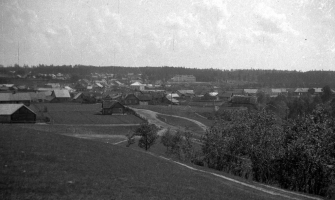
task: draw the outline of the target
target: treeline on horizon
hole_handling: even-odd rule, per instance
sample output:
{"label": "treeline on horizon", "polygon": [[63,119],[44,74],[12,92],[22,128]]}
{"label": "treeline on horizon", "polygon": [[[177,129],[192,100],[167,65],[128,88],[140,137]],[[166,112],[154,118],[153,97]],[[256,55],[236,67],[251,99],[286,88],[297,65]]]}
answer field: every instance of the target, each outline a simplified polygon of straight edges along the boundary
{"label": "treeline on horizon", "polygon": [[307,72],[283,70],[247,69],[237,69],[233,70],[217,69],[201,69],[181,67],[172,67],[168,66],[156,67],[134,67],[112,66],[106,66],[102,67],[82,65],[61,65],[63,66],[45,65],[41,64],[37,66],[30,66],[25,65],[21,67],[17,65],[5,67],[0,65],[0,73],[7,74],[14,70],[18,74],[23,75],[29,73],[36,74],[40,73],[45,74],[52,74],[59,73],[75,75],[82,77],[88,76],[92,73],[104,73],[115,74],[117,79],[129,73],[142,74],[143,79],[150,81],[156,81],[158,80],[167,81],[175,75],[195,75],[197,82],[210,82],[225,83],[233,81],[237,81],[239,86],[244,87],[268,87],[285,88],[304,87],[308,88],[317,87],[322,87],[327,84],[331,87],[335,87],[335,71],[307,71]]}

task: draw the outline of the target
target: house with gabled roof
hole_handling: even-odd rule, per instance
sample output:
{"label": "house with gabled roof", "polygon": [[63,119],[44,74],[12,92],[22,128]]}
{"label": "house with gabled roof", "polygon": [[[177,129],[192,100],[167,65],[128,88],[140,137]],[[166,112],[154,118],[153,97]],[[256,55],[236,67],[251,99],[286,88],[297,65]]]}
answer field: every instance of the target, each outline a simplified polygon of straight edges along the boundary
{"label": "house with gabled roof", "polygon": [[29,92],[30,97],[32,102],[44,102],[46,98],[46,96],[45,92]]}
{"label": "house with gabled roof", "polygon": [[73,103],[74,102],[82,103],[84,100],[84,95],[85,97],[84,93],[80,92],[76,94],[72,99]]}
{"label": "house with gabled roof", "polygon": [[134,94],[127,94],[125,98],[123,100],[123,104],[126,105],[139,105],[139,101],[138,97]]}
{"label": "house with gabled roof", "polygon": [[202,99],[205,100],[219,100],[218,92],[209,92],[205,93]]}
{"label": "house with gabled roof", "polygon": [[76,91],[81,92],[86,90],[86,86],[82,83],[76,83],[76,85],[74,87]]}
{"label": "house with gabled roof", "polygon": [[223,93],[219,93],[218,95],[220,100],[226,101],[230,101],[232,96],[233,96],[232,92],[225,92]]}
{"label": "house with gabled roof", "polygon": [[104,94],[102,97],[103,100],[110,100],[121,101],[122,99],[122,94],[118,93],[106,93],[108,94]]}
{"label": "house with gabled roof", "polygon": [[163,97],[162,102],[166,104],[177,105],[179,105],[179,101],[177,99],[173,98],[173,94],[171,97],[171,95],[167,95]]}
{"label": "house with gabled roof", "polygon": [[181,98],[193,98],[195,95],[194,90],[177,90],[176,92],[179,96]]}
{"label": "house with gabled roof", "polygon": [[116,101],[107,101],[107,100],[102,102],[102,109],[101,111],[103,115],[111,115],[120,114],[118,115],[123,114],[121,115],[125,114],[125,109],[124,104],[123,106],[120,102]]}
{"label": "house with gabled roof", "polygon": [[145,85],[137,81],[138,82],[134,82],[134,83],[130,85],[130,89],[131,88],[135,90],[144,90],[145,86]]}
{"label": "house with gabled roof", "polygon": [[298,88],[293,92],[297,95],[300,96],[308,93],[309,88]]}
{"label": "house with gabled roof", "polygon": [[61,87],[59,83],[48,83],[44,85],[48,88],[60,88]]}
{"label": "house with gabled roof", "polygon": [[0,123],[35,123],[36,121],[36,113],[23,104],[0,104]]}
{"label": "house with gabled roof", "polygon": [[52,95],[51,93],[51,97],[53,97],[50,102],[54,103],[59,102],[64,102],[69,101],[71,97],[69,91],[64,89],[61,89],[57,90],[53,90]]}
{"label": "house with gabled roof", "polygon": [[314,93],[317,94],[322,94],[323,91],[321,90],[324,88],[312,88],[314,89]]}
{"label": "house with gabled roof", "polygon": [[164,101],[163,100],[164,96],[165,96],[163,92],[152,92],[150,93],[152,97],[152,103],[153,105],[160,104]]}
{"label": "house with gabled roof", "polygon": [[233,95],[231,96],[237,96],[235,95],[239,96],[244,95],[244,89],[232,89],[234,90],[229,90],[225,91],[225,93],[229,93]]}
{"label": "house with gabled roof", "polygon": [[152,100],[152,96],[149,94],[140,94],[142,95],[138,95],[137,97],[139,100],[139,104],[142,105],[149,105]]}
{"label": "house with gabled roof", "polygon": [[256,96],[258,92],[258,89],[245,89],[243,90],[244,94],[245,94],[249,96]]}

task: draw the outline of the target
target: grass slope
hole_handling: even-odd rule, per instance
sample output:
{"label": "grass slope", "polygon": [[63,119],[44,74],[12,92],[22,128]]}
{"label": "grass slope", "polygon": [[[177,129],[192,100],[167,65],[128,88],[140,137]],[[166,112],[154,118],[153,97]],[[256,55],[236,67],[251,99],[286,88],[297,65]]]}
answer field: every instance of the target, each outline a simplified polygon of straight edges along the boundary
{"label": "grass slope", "polygon": [[250,189],[242,187],[215,177],[191,171],[183,167],[153,156],[127,148],[94,141],[81,139],[28,129],[13,125],[0,125],[1,130],[0,137],[0,154],[1,158],[0,165],[0,199],[7,199],[280,199],[280,198]]}

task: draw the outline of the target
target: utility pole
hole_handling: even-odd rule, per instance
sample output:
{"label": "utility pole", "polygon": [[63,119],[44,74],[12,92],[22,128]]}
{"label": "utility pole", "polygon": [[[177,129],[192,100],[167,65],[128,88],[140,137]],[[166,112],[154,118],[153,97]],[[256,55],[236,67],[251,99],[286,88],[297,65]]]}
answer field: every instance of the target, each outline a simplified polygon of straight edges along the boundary
{"label": "utility pole", "polygon": [[20,58],[20,52],[19,47],[20,49],[20,44],[18,40],[18,67],[20,62],[19,56]]}
{"label": "utility pole", "polygon": [[171,111],[172,109],[173,102],[172,99],[172,90],[171,92]]}
{"label": "utility pole", "polygon": [[118,13],[119,15],[120,4],[120,0],[118,0]]}
{"label": "utility pole", "polygon": [[173,42],[172,40],[173,44],[173,52],[174,50],[174,44],[175,36],[175,32],[173,32]]}

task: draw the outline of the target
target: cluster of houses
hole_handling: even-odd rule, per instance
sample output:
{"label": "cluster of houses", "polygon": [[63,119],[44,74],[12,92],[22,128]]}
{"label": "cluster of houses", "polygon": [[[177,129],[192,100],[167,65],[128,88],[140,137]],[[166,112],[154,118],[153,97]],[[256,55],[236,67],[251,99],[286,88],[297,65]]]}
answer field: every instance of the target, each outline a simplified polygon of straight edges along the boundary
{"label": "cluster of houses", "polygon": [[[2,106],[0,110],[0,122],[6,120],[11,119],[11,121],[30,121],[37,118],[29,115],[25,120],[20,113],[28,113],[33,112],[29,109],[30,103],[60,103],[64,102],[83,103],[101,103],[102,107],[101,113],[105,115],[118,114],[125,114],[125,106],[134,105],[194,105],[201,106],[212,105],[219,106],[227,102],[234,104],[257,104],[257,93],[263,93],[271,97],[275,97],[279,95],[290,95],[298,97],[305,94],[309,94],[313,95],[322,93],[322,88],[286,88],[264,89],[234,89],[222,91],[214,86],[211,91],[200,94],[195,93],[193,89],[186,89],[171,91],[167,91],[155,84],[146,84],[142,83],[141,74],[134,74],[130,73],[126,81],[115,79],[113,74],[92,74],[92,80],[82,79],[73,84],[63,84],[55,82],[45,84],[41,87],[28,87],[24,85],[4,84],[0,84],[0,105]],[[195,77],[190,75],[178,75],[172,78],[174,82],[195,82]],[[57,74],[56,77],[62,77],[69,78],[62,74]],[[9,113],[13,118],[8,118]]]}

